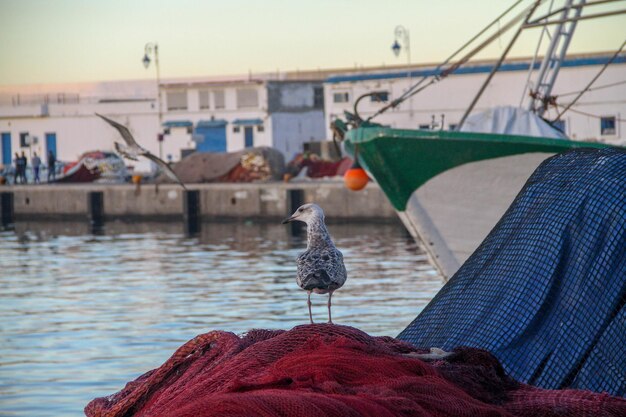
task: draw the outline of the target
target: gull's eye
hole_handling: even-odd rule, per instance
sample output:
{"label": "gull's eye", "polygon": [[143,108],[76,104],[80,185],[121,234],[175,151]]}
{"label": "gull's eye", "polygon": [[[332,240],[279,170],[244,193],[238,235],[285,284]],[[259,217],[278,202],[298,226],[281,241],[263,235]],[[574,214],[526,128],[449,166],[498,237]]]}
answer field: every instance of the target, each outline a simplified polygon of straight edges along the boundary
{"label": "gull's eye", "polygon": [[303,210],[304,209],[300,208],[299,207],[298,212],[302,212]]}

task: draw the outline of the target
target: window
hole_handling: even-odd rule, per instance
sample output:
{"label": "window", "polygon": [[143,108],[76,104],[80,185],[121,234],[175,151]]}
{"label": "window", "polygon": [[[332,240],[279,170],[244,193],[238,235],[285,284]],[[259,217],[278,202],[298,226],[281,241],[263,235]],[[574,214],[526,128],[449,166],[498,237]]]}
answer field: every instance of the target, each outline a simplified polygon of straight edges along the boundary
{"label": "window", "polygon": [[313,107],[316,108],[323,108],[324,106],[324,92],[323,87],[314,87],[314,96]]}
{"label": "window", "polygon": [[429,124],[420,124],[419,126],[419,130],[430,130],[431,125]]}
{"label": "window", "polygon": [[29,142],[29,133],[27,132],[22,132],[19,134],[20,142],[20,147],[25,148],[25,147],[29,147],[30,143]]}
{"label": "window", "polygon": [[225,98],[224,91],[222,90],[216,90],[218,91],[213,91],[214,104],[215,108],[216,109],[221,109],[225,108]]}
{"label": "window", "polygon": [[209,97],[210,99],[209,91],[205,90],[200,90],[199,93],[199,108],[202,109],[208,109],[210,108],[210,104]]}
{"label": "window", "polygon": [[264,132],[264,126],[262,125],[257,125],[257,132]]}
{"label": "window", "polygon": [[234,126],[233,128],[233,132],[235,133],[239,133],[240,131],[240,126]]}
{"label": "window", "polygon": [[237,108],[254,108],[258,107],[258,93],[256,89],[237,89]]}
{"label": "window", "polygon": [[376,92],[373,92],[371,96],[370,97],[370,101],[373,102],[388,102],[389,100],[389,93],[386,91],[380,91]]}
{"label": "window", "polygon": [[186,91],[170,91],[172,92],[167,92],[166,96],[167,106],[167,110],[187,110],[187,95]]}
{"label": "window", "polygon": [[616,135],[616,120],[615,116],[605,116],[607,117],[602,117],[600,121],[600,125],[601,135],[603,136],[607,136]]}
{"label": "window", "polygon": [[349,93],[347,92],[337,92],[333,94],[333,102],[336,103],[345,103],[349,102]]}

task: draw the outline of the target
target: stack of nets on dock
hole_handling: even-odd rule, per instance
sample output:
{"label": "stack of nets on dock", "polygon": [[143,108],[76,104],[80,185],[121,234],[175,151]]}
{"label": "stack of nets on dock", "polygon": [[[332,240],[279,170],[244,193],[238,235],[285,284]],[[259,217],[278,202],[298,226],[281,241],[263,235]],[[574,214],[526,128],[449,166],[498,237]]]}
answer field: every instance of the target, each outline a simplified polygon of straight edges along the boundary
{"label": "stack of nets on dock", "polygon": [[290,331],[254,330],[241,338],[231,333],[216,331],[200,335],[183,345],[162,366],[143,375],[112,396],[95,399],[84,410],[89,417],[154,416],[186,416],[190,417],[219,416],[370,416],[374,417],[417,416],[608,416],[626,416],[626,400],[607,395],[575,390],[552,391],[539,389],[519,383],[507,376],[497,359],[485,351],[468,348],[457,348],[451,356],[427,362],[414,356],[414,352],[422,352],[410,345],[388,337],[372,337],[352,327],[324,324],[297,326]]}
{"label": "stack of nets on dock", "polygon": [[305,173],[306,177],[313,178],[319,178],[339,176],[343,176],[348,169],[352,166],[353,160],[347,157],[345,157],[337,161],[324,160],[316,154],[308,153],[301,153],[303,154],[298,154],[287,164],[286,173],[288,175],[288,179],[298,176],[303,176],[303,170],[306,169]]}
{"label": "stack of nets on dock", "polygon": [[[284,157],[279,151],[268,147],[255,147],[236,152],[222,153],[194,152],[173,166],[174,170],[183,183],[235,182],[243,182],[281,180],[285,167]],[[163,174],[158,178],[158,182],[172,182]]]}
{"label": "stack of nets on dock", "polygon": [[543,388],[577,388],[626,396],[626,150],[613,148],[575,150],[549,158],[531,176],[509,209],[481,245],[415,320],[398,337],[417,346],[434,346],[451,349],[457,346],[469,346],[488,350],[500,360],[507,373],[518,380]]}

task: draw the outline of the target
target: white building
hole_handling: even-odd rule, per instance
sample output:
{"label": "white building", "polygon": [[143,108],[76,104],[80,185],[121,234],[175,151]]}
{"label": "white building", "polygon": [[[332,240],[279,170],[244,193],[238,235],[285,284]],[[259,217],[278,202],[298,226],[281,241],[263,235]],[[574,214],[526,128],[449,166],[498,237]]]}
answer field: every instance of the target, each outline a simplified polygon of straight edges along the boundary
{"label": "white building", "polygon": [[323,108],[323,86],[321,81],[293,80],[277,80],[257,78],[240,80],[173,82],[163,84],[165,109],[164,126],[171,127],[172,135],[176,127],[186,127],[188,136],[193,133],[197,151],[230,152],[254,146],[269,146],[280,150],[288,160],[301,151],[303,142],[325,139]]}
{"label": "white building", "polygon": [[[367,98],[358,106],[362,118],[371,115],[383,105],[396,98],[421,77],[435,74],[435,65],[413,66],[409,72],[399,67],[352,70],[331,70],[236,77],[168,80],[161,83],[161,101],[157,99],[157,82],[147,80],[91,83],[23,86],[0,86],[0,164],[10,164],[16,152],[45,154],[52,149],[60,160],[75,161],[83,152],[95,150],[114,151],[113,142],[120,140],[118,133],[94,114],[99,113],[110,117],[127,126],[143,146],[167,160],[176,161],[189,151],[236,151],[252,146],[271,146],[280,150],[288,160],[301,151],[303,142],[331,139],[330,122],[343,115],[343,110],[352,111],[354,101],[364,93],[377,92],[382,102]],[[454,129],[495,62],[473,62],[399,106],[380,115],[372,121],[396,127],[414,129]],[[569,137],[580,140],[590,140],[626,145],[626,133],[620,126],[626,116],[626,55],[622,54],[609,66],[592,87],[562,119],[561,126]],[[496,106],[507,105],[518,106],[523,97],[530,60],[516,59],[505,62],[474,109],[474,113]],[[609,53],[571,57],[565,61],[553,91],[558,96],[557,103],[566,104],[595,76],[609,58]],[[145,163],[139,170],[149,169]]]}
{"label": "white building", "polygon": [[[376,117],[371,121],[398,128],[417,129],[455,129],[463,115],[494,65],[493,61],[474,62],[461,68],[451,75],[417,94],[399,106]],[[626,54],[622,54],[615,59],[580,100],[561,118],[560,127],[570,138],[578,140],[598,141],[616,145],[626,145],[626,133],[620,125],[626,117]],[[382,102],[370,96],[359,103],[359,114],[365,119],[389,102],[397,98],[412,85],[424,76],[432,77],[436,72],[436,66],[426,65],[412,68],[410,72],[403,70],[376,69],[328,77],[325,83],[325,105],[326,127],[336,118],[342,118],[344,111],[353,112],[354,101],[364,94],[378,92]],[[506,60],[491,82],[471,114],[499,106],[519,106],[522,99],[526,103],[528,92],[523,90],[527,82],[530,59]],[[576,92],[583,90],[613,54],[571,55],[563,64],[552,93],[557,96],[557,104],[566,105],[577,96]],[[549,120],[557,114],[553,108],[545,116]]]}
{"label": "white building", "polygon": [[[323,108],[323,86],[319,75],[295,80],[293,74],[272,75],[254,77],[233,77],[226,79],[180,80],[161,82],[161,102],[157,98],[156,82],[138,81],[31,86],[0,87],[0,163],[10,164],[16,151],[44,155],[51,149],[60,160],[76,160],[83,152],[95,150],[114,150],[114,141],[120,141],[119,134],[94,114],[99,113],[115,119],[129,128],[140,144],[167,160],[178,161],[185,151],[234,151],[254,146],[271,146],[277,148],[289,159],[301,150],[303,142],[325,139]],[[147,169],[147,164],[140,169]]]}

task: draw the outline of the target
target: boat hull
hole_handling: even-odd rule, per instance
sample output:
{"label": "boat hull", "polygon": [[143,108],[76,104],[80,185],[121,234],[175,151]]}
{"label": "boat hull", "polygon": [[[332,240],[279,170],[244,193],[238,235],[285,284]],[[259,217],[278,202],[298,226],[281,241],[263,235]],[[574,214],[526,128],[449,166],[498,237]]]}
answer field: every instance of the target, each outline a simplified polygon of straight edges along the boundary
{"label": "boat hull", "polygon": [[465,164],[439,174],[413,192],[404,210],[398,212],[399,217],[413,237],[427,245],[432,259],[446,278],[452,276],[480,244],[506,211],[527,179],[540,164],[554,153],[531,153],[498,158]]}
{"label": "boat hull", "polygon": [[402,130],[383,128],[361,128],[349,132],[346,139],[346,148],[353,153],[357,145],[359,160],[384,191],[407,229],[417,241],[423,243],[433,263],[446,279],[452,276],[483,240],[500,219],[533,171],[547,158],[557,153],[579,147],[604,147],[606,145],[545,138],[439,131],[435,132]]}

